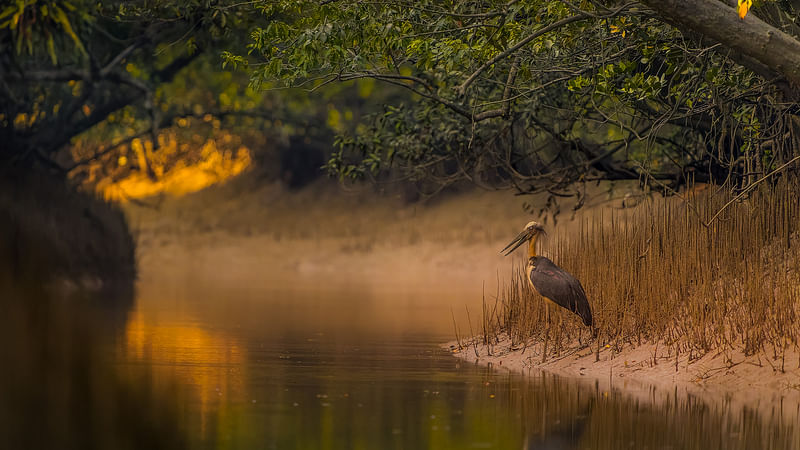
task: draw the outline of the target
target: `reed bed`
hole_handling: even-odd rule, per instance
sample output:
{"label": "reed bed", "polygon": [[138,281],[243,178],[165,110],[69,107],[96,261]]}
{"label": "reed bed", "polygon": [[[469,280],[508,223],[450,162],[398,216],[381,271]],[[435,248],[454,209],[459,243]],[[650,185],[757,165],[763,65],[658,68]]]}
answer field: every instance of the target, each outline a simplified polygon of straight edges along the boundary
{"label": "reed bed", "polygon": [[[542,299],[528,286],[523,267],[516,267],[512,278],[494,302],[485,305],[482,325],[483,343],[490,346],[507,336],[516,348],[544,342],[543,359],[557,355],[575,344],[610,348],[616,352],[627,346],[652,345],[674,357],[687,356],[690,361],[715,350],[725,355],[730,363],[733,354],[762,355],[777,370],[783,370],[787,353],[797,352],[800,335],[800,256],[797,230],[800,225],[800,184],[796,179],[785,177],[723,208],[732,198],[728,190],[714,187],[679,198],[650,198],[634,211],[621,210],[583,220],[572,234],[554,234],[545,254],[581,280],[591,303],[597,329],[595,336],[572,315],[565,311],[558,312],[562,319],[546,322]],[[711,223],[712,217],[721,210],[721,214]]]}

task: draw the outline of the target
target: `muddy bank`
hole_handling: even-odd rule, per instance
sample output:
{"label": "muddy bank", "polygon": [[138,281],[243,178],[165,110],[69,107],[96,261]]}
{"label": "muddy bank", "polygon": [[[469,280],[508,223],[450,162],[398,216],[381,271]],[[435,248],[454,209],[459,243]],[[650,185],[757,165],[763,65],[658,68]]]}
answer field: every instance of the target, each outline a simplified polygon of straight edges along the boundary
{"label": "muddy bank", "polygon": [[688,395],[706,402],[734,409],[748,408],[764,415],[778,417],[790,424],[800,419],[800,354],[787,352],[786,358],[774,359],[760,355],[746,356],[740,352],[721,353],[712,351],[702,357],[691,359],[689,354],[677,355],[669,349],[650,344],[623,348],[620,352],[606,346],[598,349],[594,341],[588,345],[573,344],[559,356],[542,361],[542,344],[538,343],[526,347],[512,346],[509,340],[502,339],[490,346],[474,340],[448,342],[442,346],[455,356],[471,363],[527,374],[550,373],[595,384],[606,390],[619,390],[649,402],[669,401],[673,395]]}

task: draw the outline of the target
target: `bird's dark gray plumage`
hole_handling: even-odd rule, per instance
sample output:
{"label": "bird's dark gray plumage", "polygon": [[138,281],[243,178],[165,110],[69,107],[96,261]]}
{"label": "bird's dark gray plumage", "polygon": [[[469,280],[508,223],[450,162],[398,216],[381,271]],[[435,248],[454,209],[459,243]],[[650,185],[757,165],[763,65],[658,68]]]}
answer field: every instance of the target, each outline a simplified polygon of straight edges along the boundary
{"label": "bird's dark gray plumage", "polygon": [[[590,306],[583,287],[577,279],[556,265],[546,257],[536,256],[536,245],[538,237],[546,234],[543,226],[535,221],[530,221],[524,228],[501,252],[508,256],[515,250],[527,242],[529,259],[526,270],[531,286],[547,300],[560,306],[578,315],[586,326],[592,327],[594,336],[598,332],[593,326],[593,320]],[[549,322],[550,312],[549,306],[545,311]]]}
{"label": "bird's dark gray plumage", "polygon": [[586,326],[592,326],[593,320],[591,311],[587,297],[581,283],[569,273],[555,265],[550,259],[540,256],[529,259],[530,270],[529,274],[532,285],[542,296],[571,311],[578,315]]}

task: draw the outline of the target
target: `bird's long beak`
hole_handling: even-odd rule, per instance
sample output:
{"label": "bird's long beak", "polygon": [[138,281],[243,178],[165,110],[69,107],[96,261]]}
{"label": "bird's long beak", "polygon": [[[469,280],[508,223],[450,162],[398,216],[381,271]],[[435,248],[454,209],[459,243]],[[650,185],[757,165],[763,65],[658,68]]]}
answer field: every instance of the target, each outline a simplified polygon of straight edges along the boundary
{"label": "bird's long beak", "polygon": [[525,230],[512,240],[500,253],[505,253],[504,257],[509,255],[520,246],[531,238],[533,232]]}

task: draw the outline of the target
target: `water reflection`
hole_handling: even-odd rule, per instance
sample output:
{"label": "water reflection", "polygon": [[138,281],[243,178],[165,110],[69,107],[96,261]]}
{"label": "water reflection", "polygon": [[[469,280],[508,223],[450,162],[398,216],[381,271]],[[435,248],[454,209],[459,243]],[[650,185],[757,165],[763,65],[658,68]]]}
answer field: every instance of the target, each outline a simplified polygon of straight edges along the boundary
{"label": "water reflection", "polygon": [[428,286],[409,289],[366,286],[339,280],[312,284],[286,278],[227,284],[202,276],[175,284],[154,278],[142,284],[139,303],[128,324],[126,357],[146,361],[193,389],[183,410],[196,412],[183,417],[190,422],[192,445],[201,448],[349,449],[353,448],[512,449],[725,448],[800,448],[797,426],[779,417],[768,417],[655,390],[635,397],[594,385],[542,374],[526,377],[462,363],[436,346],[452,336],[451,307],[478,310],[480,299],[474,292],[451,292]]}
{"label": "water reflection", "polygon": [[[22,286],[4,281],[0,286],[0,409],[0,448],[17,449],[116,449],[137,448],[170,449],[185,448],[186,441],[175,408],[183,402],[174,387],[167,389],[152,384],[147,367],[136,371],[119,370],[114,362],[113,343],[122,330],[131,293],[130,289],[125,292],[105,293],[106,298],[98,299],[76,294],[71,295],[48,292],[35,285]],[[100,299],[104,303],[101,308],[96,304]]]}
{"label": "water reflection", "polygon": [[231,398],[242,399],[246,396],[242,369],[245,365],[245,356],[237,341],[223,333],[190,323],[149,321],[140,310],[131,315],[125,333],[125,338],[119,353],[124,363],[139,362],[152,366],[159,379],[176,383],[191,391],[193,400],[184,417],[188,422],[193,424],[194,432],[203,441],[211,438],[217,431],[218,423],[209,428],[209,420],[228,405],[226,400]]}
{"label": "water reflection", "polygon": [[733,408],[727,403],[708,403],[672,392],[646,391],[634,396],[592,384],[541,374],[522,376],[462,363],[436,346],[453,334],[449,308],[480,304],[470,293],[437,292],[434,288],[384,289],[341,282],[288,290],[297,284],[279,280],[225,283],[209,275],[144,274],[133,310],[95,307],[96,299],[47,295],[40,291],[3,288],[0,322],[0,448],[95,448],[452,449],[486,448],[503,449],[709,449],[800,448],[798,425],[780,416]]}

